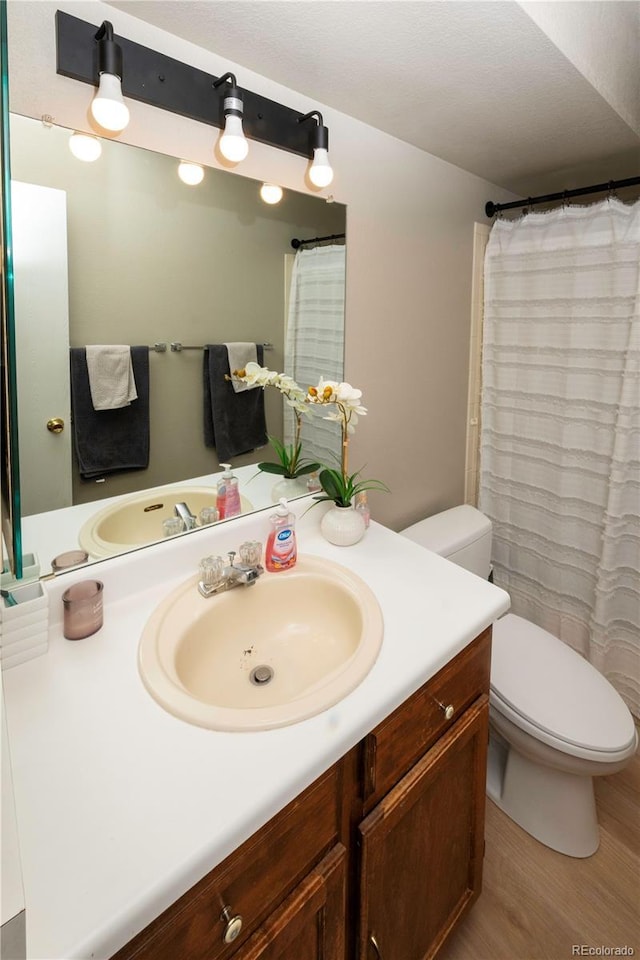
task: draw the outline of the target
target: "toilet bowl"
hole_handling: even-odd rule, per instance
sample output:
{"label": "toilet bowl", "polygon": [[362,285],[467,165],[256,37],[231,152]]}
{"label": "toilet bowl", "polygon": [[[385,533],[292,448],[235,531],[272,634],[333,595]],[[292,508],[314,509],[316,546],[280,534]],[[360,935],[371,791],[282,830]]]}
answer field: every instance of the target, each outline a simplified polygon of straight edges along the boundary
{"label": "toilet bowl", "polygon": [[[637,748],[638,739],[632,716],[621,697],[604,676],[575,651],[543,629],[514,614],[507,614],[493,624],[490,706],[490,738],[486,793],[504,812],[540,842],[564,854],[581,858],[591,856],[600,845],[592,777],[621,771]],[[466,504],[425,519],[402,531],[403,535],[479,575],[490,575],[491,523],[481,512]]]}

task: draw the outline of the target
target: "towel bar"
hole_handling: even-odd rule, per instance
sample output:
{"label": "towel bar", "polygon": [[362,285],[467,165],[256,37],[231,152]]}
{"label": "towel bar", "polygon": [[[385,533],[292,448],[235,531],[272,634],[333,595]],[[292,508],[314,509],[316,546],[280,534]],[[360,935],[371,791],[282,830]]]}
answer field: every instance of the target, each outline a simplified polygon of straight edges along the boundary
{"label": "towel bar", "polygon": [[[205,350],[204,346],[185,345],[180,342],[172,342],[170,346],[171,352],[181,352],[187,350]],[[273,349],[273,344],[269,342],[265,342],[261,344],[265,350],[269,350]]]}

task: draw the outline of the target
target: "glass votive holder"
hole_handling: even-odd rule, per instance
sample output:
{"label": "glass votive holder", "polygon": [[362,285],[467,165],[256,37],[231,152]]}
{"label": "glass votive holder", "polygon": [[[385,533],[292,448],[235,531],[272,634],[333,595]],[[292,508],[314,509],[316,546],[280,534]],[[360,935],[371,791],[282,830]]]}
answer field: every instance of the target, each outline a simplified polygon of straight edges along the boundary
{"label": "glass votive holder", "polygon": [[62,595],[63,609],[63,633],[66,639],[77,640],[85,638],[97,632],[103,626],[103,582],[95,580],[86,580],[75,584],[68,588]]}
{"label": "glass votive holder", "polygon": [[247,541],[241,544],[238,551],[242,563],[251,566],[256,566],[260,564],[262,553],[262,543],[258,541],[253,540],[251,541]]}
{"label": "glass votive holder", "polygon": [[75,566],[88,562],[89,557],[87,552],[82,550],[71,550],[57,556],[51,561],[52,571],[57,572],[69,569]]}
{"label": "glass votive holder", "polygon": [[184,521],[179,517],[170,517],[162,521],[163,537],[170,537],[182,533],[184,530]]}
{"label": "glass votive holder", "polygon": [[205,506],[200,510],[199,517],[199,522],[201,526],[209,525],[218,521],[219,519],[219,510],[214,506]]}
{"label": "glass votive holder", "polygon": [[223,558],[219,556],[208,556],[201,559],[199,565],[199,573],[200,581],[206,586],[214,586],[222,581],[225,564]]}

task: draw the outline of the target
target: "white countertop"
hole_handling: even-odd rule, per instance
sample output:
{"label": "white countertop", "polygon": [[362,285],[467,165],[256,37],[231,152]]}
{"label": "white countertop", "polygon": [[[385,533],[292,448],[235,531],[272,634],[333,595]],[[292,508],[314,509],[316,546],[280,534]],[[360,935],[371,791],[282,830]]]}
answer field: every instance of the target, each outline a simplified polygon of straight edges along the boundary
{"label": "white countertop", "polygon": [[[385,619],[384,641],[377,661],[361,685],[334,707],[304,722],[261,733],[221,733],[192,726],[165,712],[144,689],[137,670],[137,644],[146,619],[166,593],[195,572],[199,557],[211,552],[222,553],[250,537],[266,540],[268,512],[240,518],[48,581],[51,621],[48,654],[7,671],[3,677],[26,905],[28,957],[35,960],[108,958],[336,761],[509,606],[507,593],[373,522],[360,544],[345,548],[333,547],[321,537],[318,526],[324,505],[315,507],[298,521],[298,551],[328,557],[358,573],[376,593]],[[61,593],[71,582],[96,576],[104,582],[105,624],[97,634],[77,643],[64,640],[61,630]],[[299,516],[310,502],[305,499],[291,505]]]}

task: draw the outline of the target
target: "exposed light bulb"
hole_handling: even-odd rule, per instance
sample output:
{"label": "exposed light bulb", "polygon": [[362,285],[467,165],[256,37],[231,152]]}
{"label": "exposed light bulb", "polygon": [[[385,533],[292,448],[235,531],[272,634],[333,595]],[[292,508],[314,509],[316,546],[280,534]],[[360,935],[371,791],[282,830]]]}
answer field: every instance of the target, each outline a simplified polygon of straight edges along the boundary
{"label": "exposed light bulb", "polygon": [[97,123],[105,129],[114,132],[119,132],[125,129],[129,121],[129,110],[123,99],[120,78],[112,74],[102,73],[100,76],[99,87],[91,105],[91,111]]}
{"label": "exposed light bulb", "polygon": [[226,159],[232,162],[239,162],[245,159],[248,153],[249,145],[242,128],[242,120],[240,116],[228,114],[225,119],[225,128],[219,142],[220,151]]}
{"label": "exposed light bulb", "polygon": [[260,189],[260,196],[265,203],[273,205],[279,203],[283,195],[283,190],[279,185],[263,183]]}
{"label": "exposed light bulb", "polygon": [[180,161],[178,168],[178,176],[186,185],[197,185],[203,181],[205,170],[201,165],[185,161]]}
{"label": "exposed light bulb", "polygon": [[333,181],[333,171],[329,161],[328,151],[323,148],[315,148],[312,163],[309,169],[309,177],[312,183],[318,187],[326,187]]}
{"label": "exposed light bulb", "polygon": [[97,137],[75,132],[69,137],[69,147],[72,154],[78,159],[87,162],[92,162],[96,160],[101,156],[102,150],[102,146],[100,141]]}

